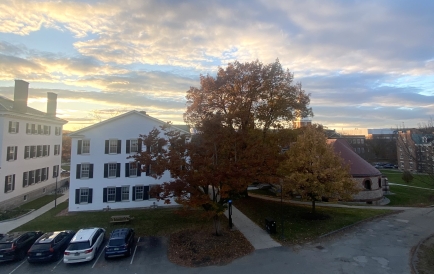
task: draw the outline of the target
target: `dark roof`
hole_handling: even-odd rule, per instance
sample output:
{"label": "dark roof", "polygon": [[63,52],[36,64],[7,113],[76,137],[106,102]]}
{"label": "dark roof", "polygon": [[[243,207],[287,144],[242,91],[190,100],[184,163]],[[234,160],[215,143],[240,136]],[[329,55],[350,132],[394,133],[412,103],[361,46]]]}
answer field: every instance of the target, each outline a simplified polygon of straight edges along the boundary
{"label": "dark roof", "polygon": [[14,241],[19,237],[25,233],[27,232],[10,232],[12,233],[2,234],[0,237],[0,243],[9,243]]}
{"label": "dark roof", "polygon": [[355,152],[354,152],[352,147],[348,143],[345,139],[327,139],[328,143],[333,145],[334,151],[338,154],[343,158],[345,162],[349,163],[350,167],[350,172],[353,177],[381,176],[381,172],[366,161]]}
{"label": "dark roof", "polygon": [[[27,106],[27,111],[26,109],[25,115],[30,115],[36,117],[40,117],[46,119],[51,119],[63,122],[63,123],[67,123],[67,121],[57,117],[47,116],[47,114],[46,113]],[[0,96],[0,111],[12,112],[13,113],[19,113],[13,110],[14,101],[9,99],[2,96]]]}

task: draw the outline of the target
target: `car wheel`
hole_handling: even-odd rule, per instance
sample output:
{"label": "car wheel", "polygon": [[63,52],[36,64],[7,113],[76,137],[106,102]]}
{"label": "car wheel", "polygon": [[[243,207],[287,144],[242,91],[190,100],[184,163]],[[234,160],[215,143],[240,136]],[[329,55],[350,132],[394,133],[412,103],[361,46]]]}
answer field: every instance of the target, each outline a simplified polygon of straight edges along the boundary
{"label": "car wheel", "polygon": [[128,257],[132,255],[132,247],[129,247],[129,249],[127,255]]}

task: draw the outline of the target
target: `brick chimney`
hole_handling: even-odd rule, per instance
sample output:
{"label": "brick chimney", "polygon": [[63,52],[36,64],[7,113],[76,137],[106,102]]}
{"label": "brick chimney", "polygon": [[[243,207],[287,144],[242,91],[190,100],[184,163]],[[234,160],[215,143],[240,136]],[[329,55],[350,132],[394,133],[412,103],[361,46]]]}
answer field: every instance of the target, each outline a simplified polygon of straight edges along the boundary
{"label": "brick chimney", "polygon": [[55,117],[56,116],[57,104],[57,94],[50,92],[48,92],[47,95],[47,111],[46,115],[51,117]]}
{"label": "brick chimney", "polygon": [[29,83],[25,81],[21,80],[15,80],[14,95],[14,99],[13,110],[17,112],[26,113],[27,111],[28,90]]}

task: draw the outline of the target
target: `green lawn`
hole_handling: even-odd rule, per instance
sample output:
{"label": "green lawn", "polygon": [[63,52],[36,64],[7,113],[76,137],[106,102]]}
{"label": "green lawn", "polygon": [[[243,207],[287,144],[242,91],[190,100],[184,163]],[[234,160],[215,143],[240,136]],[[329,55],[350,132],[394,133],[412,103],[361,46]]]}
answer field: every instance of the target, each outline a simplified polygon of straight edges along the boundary
{"label": "green lawn", "polygon": [[395,195],[386,195],[390,200],[389,206],[426,206],[434,204],[434,191],[420,189],[407,187],[403,186],[391,185],[389,190]]}
{"label": "green lawn", "polygon": [[[35,210],[40,208],[49,203],[55,199],[55,195],[46,195],[39,198],[24,204],[16,208],[3,212],[0,213],[0,221],[15,218],[20,216],[28,212],[33,209]],[[63,195],[58,195],[58,197],[62,196]]]}
{"label": "green lawn", "polygon": [[[430,176],[427,175],[413,174],[414,179],[408,185],[426,188],[430,188],[434,189],[434,183],[431,179],[430,181]],[[406,182],[402,180],[402,172],[394,170],[383,169],[381,171],[383,175],[387,176],[389,182],[393,183],[402,184],[407,184]]]}
{"label": "green lawn", "polygon": [[[187,228],[209,225],[212,221],[201,218],[202,211],[192,211],[184,212],[185,217],[176,213],[178,209],[163,208],[153,209],[131,210],[115,211],[81,212],[73,213],[68,216],[55,216],[61,211],[67,208],[68,203],[64,202],[48,212],[16,229],[13,231],[25,231],[32,230],[51,231],[67,229],[77,230],[81,228],[90,227],[101,227],[109,231],[116,228],[125,227],[131,227],[135,229],[137,235],[142,236],[152,235],[157,236],[168,235],[174,232]],[[129,215],[136,218],[129,223],[125,224],[109,224],[110,217],[114,215]]]}
{"label": "green lawn", "polygon": [[[285,243],[294,244],[306,242],[311,240],[319,236],[338,229],[363,220],[390,212],[392,212],[388,210],[358,209],[345,208],[317,207],[317,213],[326,214],[331,218],[324,220],[308,220],[302,217],[311,212],[311,207],[307,206],[288,204],[283,203],[284,233]],[[235,206],[253,221],[261,227],[264,227],[265,218],[269,217],[273,219],[277,222],[277,234],[272,235],[276,240],[280,241],[281,229],[281,206],[280,202],[269,201],[258,198],[251,197],[240,199],[234,202]]]}

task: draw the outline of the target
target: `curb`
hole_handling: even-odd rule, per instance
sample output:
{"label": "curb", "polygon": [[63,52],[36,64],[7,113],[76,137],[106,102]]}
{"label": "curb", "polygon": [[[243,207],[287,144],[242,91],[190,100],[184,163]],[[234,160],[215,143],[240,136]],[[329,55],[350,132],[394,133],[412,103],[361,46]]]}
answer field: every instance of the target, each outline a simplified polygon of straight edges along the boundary
{"label": "curb", "polygon": [[14,218],[1,221],[0,222],[1,223],[12,221],[19,219],[27,215],[28,215],[34,211],[35,211],[35,209],[31,209],[30,211],[24,214]]}
{"label": "curb", "polygon": [[424,239],[420,240],[416,247],[417,248],[412,248],[411,261],[410,259],[411,265],[411,266],[413,273],[418,274],[419,274],[418,270],[416,268],[415,264],[417,260],[417,256],[420,246],[421,245],[423,244],[431,238],[434,237],[434,233]]}

